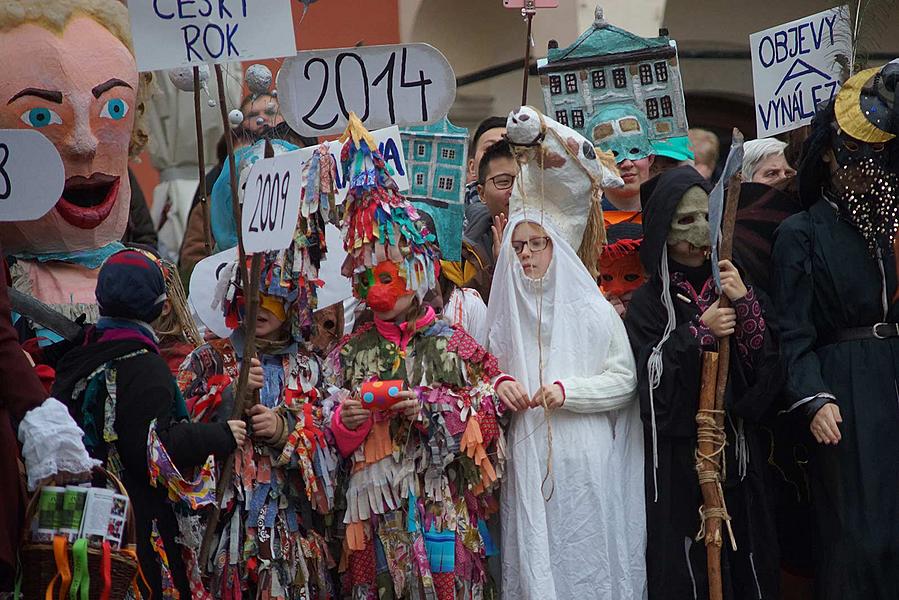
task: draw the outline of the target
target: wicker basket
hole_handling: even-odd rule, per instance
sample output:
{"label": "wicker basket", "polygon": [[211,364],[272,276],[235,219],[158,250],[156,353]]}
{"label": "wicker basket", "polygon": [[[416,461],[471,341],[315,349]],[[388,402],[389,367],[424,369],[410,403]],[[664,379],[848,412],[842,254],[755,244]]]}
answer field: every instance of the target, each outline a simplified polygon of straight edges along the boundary
{"label": "wicker basket", "polygon": [[[26,526],[25,539],[20,549],[21,600],[36,600],[44,598],[48,588],[58,571],[52,544],[31,543],[27,538],[29,528]],[[129,502],[123,550],[111,550],[111,583],[108,600],[123,600],[133,586],[138,570],[134,515],[131,503]],[[103,591],[103,579],[101,567],[102,549],[89,547],[87,551],[88,555],[88,571],[90,578],[89,600],[99,600]],[[40,491],[39,488],[30,500],[26,513],[26,524],[30,525],[35,512]],[[128,495],[121,481],[101,467],[99,471],[117,486],[120,494]],[[58,582],[54,584],[53,598],[61,597]],[[71,545],[67,545],[67,552],[70,566],[72,564]]]}

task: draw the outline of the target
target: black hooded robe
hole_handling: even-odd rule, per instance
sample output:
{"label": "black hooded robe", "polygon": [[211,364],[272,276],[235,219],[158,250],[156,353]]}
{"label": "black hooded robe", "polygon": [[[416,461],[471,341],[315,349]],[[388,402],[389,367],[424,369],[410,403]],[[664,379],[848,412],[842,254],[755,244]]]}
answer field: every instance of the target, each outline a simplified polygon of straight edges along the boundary
{"label": "black hooded robe", "polygon": [[[652,417],[647,366],[653,347],[661,340],[668,318],[660,297],[663,289],[659,268],[662,252],[676,207],[686,190],[697,185],[708,191],[708,184],[691,167],[672,169],[644,185],[644,240],[640,255],[650,279],[633,295],[625,321],[636,360],[639,393],[644,426],[647,527],[647,574],[650,600],[708,598],[707,562],[704,541],[694,541],[700,529],[699,508],[703,502],[695,468],[696,424],[700,387],[702,347],[689,326],[700,310],[695,303],[682,301],[674,284],[669,289],[675,311],[675,328],[662,349],[663,370],[660,383],[653,393],[659,464],[654,470]],[[782,369],[769,332],[751,368],[745,366],[734,344],[726,397],[726,473],[722,485],[738,548],[735,553],[723,527],[722,565],[724,597],[729,600],[779,599],[779,556],[773,516],[766,493],[767,440],[757,426],[777,396]],[[749,452],[745,475],[741,477],[736,449],[742,446]],[[740,444],[737,436],[742,422],[744,442]]]}
{"label": "black hooded robe", "polygon": [[[778,230],[774,248],[774,270],[772,280],[788,374],[787,390],[798,411],[806,414],[806,427],[826,399],[810,399],[823,392],[834,395],[843,420],[839,426],[842,438],[836,446],[812,444],[810,467],[811,494],[821,538],[817,560],[816,597],[823,600],[877,599],[892,600],[899,598],[899,413],[899,338],[862,340],[834,343],[829,338],[845,328],[869,327],[879,322],[899,323],[899,304],[892,301],[897,289],[895,257],[886,257],[881,264],[869,255],[862,236],[823,198],[804,212],[787,219]],[[883,311],[882,281],[886,283],[887,314]]]}

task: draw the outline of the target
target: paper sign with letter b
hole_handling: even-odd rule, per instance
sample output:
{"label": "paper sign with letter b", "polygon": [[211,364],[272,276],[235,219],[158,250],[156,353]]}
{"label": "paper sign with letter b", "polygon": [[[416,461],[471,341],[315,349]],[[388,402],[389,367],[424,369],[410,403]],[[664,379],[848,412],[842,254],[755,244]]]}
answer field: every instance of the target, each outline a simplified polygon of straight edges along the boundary
{"label": "paper sign with letter b", "polygon": [[302,185],[301,178],[301,156],[295,151],[266,159],[261,159],[254,164],[249,172],[244,191],[241,225],[245,252],[252,253],[285,249],[290,245],[296,229]]}
{"label": "paper sign with letter b", "polygon": [[341,133],[346,128],[350,111],[355,113],[369,130],[398,125],[417,125],[434,123],[445,117],[455,98],[455,76],[446,58],[436,49],[426,44],[418,43],[390,46],[376,46],[302,52],[284,62],[277,76],[277,86],[282,114],[292,129],[301,135],[318,136]]}
{"label": "paper sign with letter b", "polygon": [[293,55],[296,51],[291,6],[292,0],[133,0],[128,3],[132,34],[138,69],[143,72],[212,63],[255,60]]}
{"label": "paper sign with letter b", "polygon": [[759,138],[771,136],[794,129],[811,122],[817,106],[832,99],[848,74],[852,55],[848,6],[841,6],[750,35],[757,132]]}
{"label": "paper sign with letter b", "polygon": [[46,137],[37,131],[22,129],[0,130],[0,221],[28,221],[40,219],[55,206],[61,197],[65,182],[64,166],[56,148]]}

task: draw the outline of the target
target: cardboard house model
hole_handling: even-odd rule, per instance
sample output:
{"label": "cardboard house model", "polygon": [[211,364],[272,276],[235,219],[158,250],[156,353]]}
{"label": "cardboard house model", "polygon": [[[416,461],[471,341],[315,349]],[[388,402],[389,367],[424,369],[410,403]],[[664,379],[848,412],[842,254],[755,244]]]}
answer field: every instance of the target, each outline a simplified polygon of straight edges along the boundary
{"label": "cardboard house model", "polygon": [[405,195],[416,207],[429,213],[434,221],[443,257],[447,260],[459,260],[461,255],[462,223],[464,216],[464,209],[468,140],[468,130],[454,125],[445,118],[431,125],[402,128],[401,136],[410,186]]}
{"label": "cardboard house model", "polygon": [[594,141],[593,128],[599,124],[595,118],[603,107],[613,104],[632,104],[646,116],[650,125],[649,138],[655,140],[688,135],[682,83],[675,41],[668,39],[667,30],[661,30],[658,37],[644,38],[609,24],[604,18],[602,9],[597,7],[593,25],[566,48],[560,48],[554,39],[549,42],[547,58],[538,61],[538,73],[543,91],[546,113],[561,123],[578,131]]}

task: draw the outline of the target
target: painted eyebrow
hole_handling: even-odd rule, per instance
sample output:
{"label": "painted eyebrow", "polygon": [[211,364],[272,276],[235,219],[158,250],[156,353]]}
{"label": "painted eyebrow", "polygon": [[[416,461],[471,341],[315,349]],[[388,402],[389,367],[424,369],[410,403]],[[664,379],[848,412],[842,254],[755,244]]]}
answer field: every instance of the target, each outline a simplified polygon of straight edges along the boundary
{"label": "painted eyebrow", "polygon": [[9,100],[7,104],[10,104],[16,100],[23,97],[32,96],[40,98],[58,104],[62,104],[63,94],[59,91],[47,90],[36,88],[25,88],[16,94]]}
{"label": "painted eyebrow", "polygon": [[113,78],[92,88],[92,94],[99,99],[101,95],[113,88],[118,87],[126,87],[130,89],[133,89],[131,85],[121,79]]}

